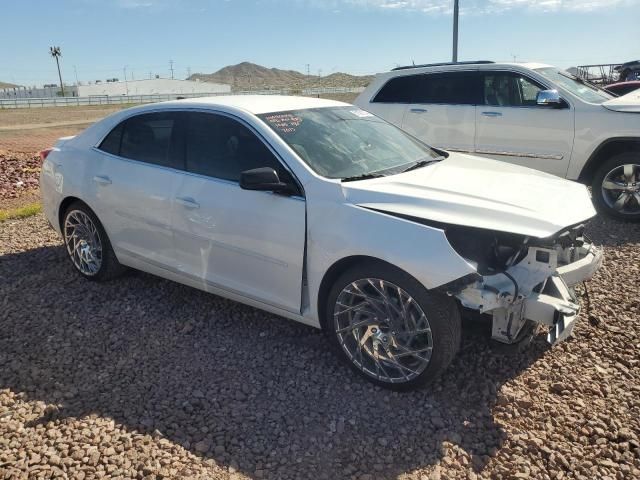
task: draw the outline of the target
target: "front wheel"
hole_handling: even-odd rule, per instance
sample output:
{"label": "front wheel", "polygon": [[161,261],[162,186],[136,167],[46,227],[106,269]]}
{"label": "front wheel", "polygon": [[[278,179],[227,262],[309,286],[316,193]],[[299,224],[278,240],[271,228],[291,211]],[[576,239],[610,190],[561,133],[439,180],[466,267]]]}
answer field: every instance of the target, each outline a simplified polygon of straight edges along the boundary
{"label": "front wheel", "polygon": [[459,311],[454,301],[448,297],[427,291],[418,281],[406,273],[388,264],[375,263],[371,265],[362,265],[349,269],[338,278],[328,296],[324,324],[325,331],[344,359],[357,371],[371,381],[383,387],[398,390],[407,390],[430,383],[445,370],[460,347],[461,323]]}
{"label": "front wheel", "polygon": [[592,184],[592,194],[595,206],[601,213],[621,220],[632,221],[640,221],[640,152],[625,152],[613,156],[600,167],[595,173]]}

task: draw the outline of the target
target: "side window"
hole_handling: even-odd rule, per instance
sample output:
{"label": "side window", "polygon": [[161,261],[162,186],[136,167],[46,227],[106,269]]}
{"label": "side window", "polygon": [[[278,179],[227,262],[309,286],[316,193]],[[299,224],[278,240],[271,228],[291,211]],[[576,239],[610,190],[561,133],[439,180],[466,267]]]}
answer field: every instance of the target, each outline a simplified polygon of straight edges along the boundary
{"label": "side window", "polygon": [[412,103],[431,104],[472,105],[479,103],[479,75],[475,72],[448,72],[446,73],[436,73],[423,75]]}
{"label": "side window", "polygon": [[172,112],[159,112],[155,113],[143,114],[129,118],[124,124],[120,147],[120,156],[157,165],[178,168],[182,168],[181,152],[177,136],[179,114]]}
{"label": "side window", "polygon": [[484,104],[492,106],[511,106],[515,107],[530,106],[537,106],[536,100],[538,92],[544,88],[542,86],[523,76],[512,72],[492,72],[484,75]]}
{"label": "side window", "polygon": [[115,155],[119,155],[121,141],[124,124],[126,122],[121,122],[107,135],[98,148],[108,153]]}
{"label": "side window", "polygon": [[388,81],[380,90],[372,101],[374,103],[411,103],[416,88],[419,82],[419,75],[410,75],[406,76],[396,77]]}
{"label": "side window", "polygon": [[186,169],[191,172],[217,178],[238,182],[242,171],[262,167],[271,167],[277,171],[282,181],[292,181],[291,176],[262,141],[249,129],[237,121],[226,116],[206,113],[189,113],[188,128],[186,135]]}

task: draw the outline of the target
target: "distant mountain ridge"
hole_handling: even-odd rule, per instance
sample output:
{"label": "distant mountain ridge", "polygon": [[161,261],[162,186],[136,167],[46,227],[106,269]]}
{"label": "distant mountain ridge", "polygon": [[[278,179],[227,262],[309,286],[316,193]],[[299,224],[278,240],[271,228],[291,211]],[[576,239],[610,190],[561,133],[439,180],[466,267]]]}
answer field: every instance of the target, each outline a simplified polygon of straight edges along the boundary
{"label": "distant mountain ridge", "polygon": [[0,82],[0,89],[6,88],[10,88],[17,87],[19,86],[11,83],[4,82]]}
{"label": "distant mountain ridge", "polygon": [[248,62],[243,62],[236,65],[230,65],[210,74],[196,73],[190,76],[187,80],[197,80],[230,85],[234,91],[240,90],[278,88],[288,88],[292,89],[316,87],[363,87],[368,85],[374,76],[356,76],[340,72],[321,77],[313,75],[308,76],[300,72],[292,70],[283,70],[276,68],[269,68]]}

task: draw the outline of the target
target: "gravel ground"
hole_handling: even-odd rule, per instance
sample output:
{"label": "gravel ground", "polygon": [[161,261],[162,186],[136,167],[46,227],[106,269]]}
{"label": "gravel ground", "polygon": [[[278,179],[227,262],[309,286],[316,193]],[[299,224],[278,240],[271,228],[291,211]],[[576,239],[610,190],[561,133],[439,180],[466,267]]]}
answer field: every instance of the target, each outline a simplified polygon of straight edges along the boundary
{"label": "gravel ground", "polygon": [[640,227],[595,219],[590,236],[607,247],[605,265],[589,285],[591,312],[583,314],[573,339],[549,350],[541,337],[520,355],[509,355],[489,343],[487,325],[466,324],[461,352],[445,375],[431,389],[408,393],[392,393],[372,386],[339,363],[318,331],[245,306],[141,273],[132,273],[117,281],[105,284],[89,283],[74,272],[58,239],[40,214],[30,219],[0,223],[0,478],[194,478],[447,479],[451,478],[640,479],[640,279]]}
{"label": "gravel ground", "polygon": [[30,154],[15,152],[9,152],[0,150],[0,203],[7,199],[17,198],[27,193],[35,191],[39,188],[39,178],[42,162],[37,154]]}

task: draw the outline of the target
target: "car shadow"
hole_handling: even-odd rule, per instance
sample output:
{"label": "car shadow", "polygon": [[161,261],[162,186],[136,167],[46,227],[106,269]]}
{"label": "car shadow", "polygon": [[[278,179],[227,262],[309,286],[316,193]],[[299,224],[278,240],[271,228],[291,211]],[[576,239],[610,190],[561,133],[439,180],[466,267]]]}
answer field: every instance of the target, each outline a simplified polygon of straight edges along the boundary
{"label": "car shadow", "polygon": [[468,453],[469,467],[480,473],[492,454],[502,445],[506,434],[493,418],[492,409],[496,402],[519,401],[500,394],[501,386],[534,363],[548,347],[540,337],[518,355],[505,355],[492,348],[486,324],[470,323],[464,331],[461,351],[443,377],[427,389],[405,393],[390,392],[367,383],[338,360],[319,331],[246,306],[142,273],[131,273],[116,281],[100,284],[81,279],[73,270],[62,247],[45,247],[0,257],[0,298],[6,298],[0,319],[0,388],[22,393],[29,399],[59,405],[24,426],[30,429],[48,421],[93,414],[113,419],[126,429],[163,437],[199,455],[252,477],[272,478],[310,474],[320,478],[345,478],[369,475],[373,478],[389,478],[437,463],[452,443]]}

